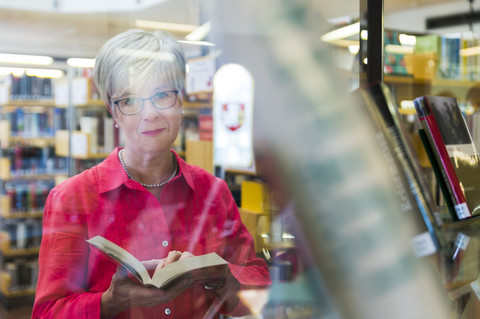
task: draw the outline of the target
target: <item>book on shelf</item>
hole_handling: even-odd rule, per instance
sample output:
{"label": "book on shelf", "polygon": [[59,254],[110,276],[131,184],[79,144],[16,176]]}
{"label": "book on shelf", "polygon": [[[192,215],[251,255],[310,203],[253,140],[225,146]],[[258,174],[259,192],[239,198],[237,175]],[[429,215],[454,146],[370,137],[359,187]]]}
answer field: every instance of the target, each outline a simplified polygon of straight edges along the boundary
{"label": "book on shelf", "polygon": [[[395,52],[390,51],[392,50],[384,49],[384,74],[401,75],[409,75],[405,59],[405,53]],[[396,31],[389,30],[385,30],[384,35],[384,45],[386,49],[389,46],[399,46],[401,45],[399,40],[400,32]]]}
{"label": "book on shelf", "polygon": [[[432,35],[417,36],[415,46],[415,55],[427,54],[431,54],[432,59],[435,59],[436,77],[445,79],[464,80],[473,81],[478,80],[478,57],[475,55],[468,55],[462,54],[462,50],[469,49],[478,46],[478,40],[467,37],[463,37],[456,35]],[[423,67],[428,68],[425,64]]]}
{"label": "book on shelf", "polygon": [[436,204],[440,206],[447,207],[449,215],[452,220],[456,220],[457,216],[454,207],[453,201],[451,197],[444,178],[442,174],[442,170],[436,159],[432,148],[424,130],[425,129],[419,129],[418,134],[421,140],[428,159],[431,164],[431,166],[435,180],[432,180],[431,183],[437,185],[436,192],[437,192],[436,197],[437,197]]}
{"label": "book on shelf", "polygon": [[96,236],[86,241],[99,250],[105,256],[117,264],[121,265],[131,273],[138,281],[146,286],[151,286],[159,288],[165,288],[184,278],[189,278],[193,279],[194,283],[219,282],[223,281],[228,266],[228,262],[215,253],[211,253],[203,255],[191,257],[179,260],[155,271],[152,277],[143,264],[131,254],[121,247],[101,236]]}
{"label": "book on shelf", "polygon": [[415,205],[414,218],[423,231],[412,240],[417,245],[417,255],[422,255],[421,250],[426,249],[433,244],[437,251],[446,248],[447,245],[439,228],[442,224],[441,218],[434,204],[433,197],[417,158],[415,154],[413,143],[411,136],[402,123],[400,114],[394,98],[388,87],[382,83],[370,86],[367,90],[373,99],[382,118],[385,124],[387,131],[390,136],[393,150],[410,189]]}
{"label": "book on shelf", "polygon": [[8,275],[10,279],[9,285],[6,289],[11,292],[23,291],[29,289],[35,289],[38,277],[38,259],[29,259],[23,258],[17,260],[5,263],[5,271]]}
{"label": "book on shelf", "polygon": [[99,137],[100,136],[99,131],[99,122],[97,117],[89,116],[83,116],[79,118],[80,124],[81,132],[85,133],[89,135],[89,144],[88,142],[89,148],[88,153],[90,153],[94,154],[98,153]]}
{"label": "book on shelf", "polygon": [[34,76],[29,76],[24,74],[20,76],[10,75],[10,83],[11,91],[10,100],[53,100],[52,78],[42,78]]}
{"label": "book on shelf", "polygon": [[459,220],[469,218],[480,214],[480,159],[472,138],[468,129],[465,119],[455,98],[451,97],[429,96],[422,96],[414,99],[414,105],[428,141],[433,152],[434,157],[441,169],[441,173],[449,194],[452,200],[456,216]]}
{"label": "book on shelf", "polygon": [[416,255],[420,257],[432,255],[438,252],[446,246],[439,229],[439,221],[435,217],[431,195],[430,195],[420,172],[419,165],[412,153],[412,146],[408,139],[409,137],[402,127],[393,100],[387,87],[382,84],[375,84],[369,87],[356,91],[361,97],[358,104],[363,106],[370,116],[375,131],[380,153],[389,166],[392,180],[395,186],[401,210],[407,218],[413,221],[415,226],[411,231],[411,244]]}

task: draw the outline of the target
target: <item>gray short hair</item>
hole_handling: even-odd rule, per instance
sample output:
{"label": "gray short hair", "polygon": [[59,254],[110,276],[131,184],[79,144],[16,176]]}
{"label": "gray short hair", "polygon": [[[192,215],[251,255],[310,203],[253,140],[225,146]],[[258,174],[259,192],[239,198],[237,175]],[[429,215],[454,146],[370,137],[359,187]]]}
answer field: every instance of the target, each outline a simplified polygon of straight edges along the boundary
{"label": "gray short hair", "polygon": [[134,89],[156,80],[161,80],[171,85],[177,90],[182,91],[185,83],[186,66],[184,53],[181,44],[170,35],[161,31],[150,32],[138,29],[131,29],[113,37],[102,46],[97,55],[94,70],[94,80],[103,101],[111,108],[112,102],[112,97],[123,95],[126,91]]}

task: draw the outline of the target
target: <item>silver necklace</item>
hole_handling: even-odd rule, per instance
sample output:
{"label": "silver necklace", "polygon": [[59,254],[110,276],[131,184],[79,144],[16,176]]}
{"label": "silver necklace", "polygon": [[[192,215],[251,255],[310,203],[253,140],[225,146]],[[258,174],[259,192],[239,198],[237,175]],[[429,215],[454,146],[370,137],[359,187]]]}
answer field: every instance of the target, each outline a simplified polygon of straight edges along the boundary
{"label": "silver necklace", "polygon": [[128,177],[128,178],[141,184],[143,187],[148,188],[156,188],[161,187],[168,183],[169,182],[176,176],[177,172],[177,162],[178,161],[174,160],[174,171],[171,177],[168,179],[160,183],[156,184],[146,184],[139,181],[133,178],[131,174],[128,171],[121,154],[123,151],[123,149],[118,152],[118,156],[121,163]]}

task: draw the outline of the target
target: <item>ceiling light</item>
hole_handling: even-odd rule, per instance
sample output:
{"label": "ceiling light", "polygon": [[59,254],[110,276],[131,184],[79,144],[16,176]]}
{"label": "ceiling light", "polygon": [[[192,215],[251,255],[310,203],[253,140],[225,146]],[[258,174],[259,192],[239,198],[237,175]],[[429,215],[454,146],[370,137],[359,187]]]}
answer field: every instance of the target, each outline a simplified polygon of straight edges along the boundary
{"label": "ceiling light", "polygon": [[95,59],[83,58],[68,58],[67,61],[66,61],[69,66],[83,68],[93,68],[95,64]]}
{"label": "ceiling light", "polygon": [[414,52],[414,47],[412,46],[405,46],[388,44],[388,45],[385,46],[385,51],[389,53],[398,54],[413,54]]}
{"label": "ceiling light", "polygon": [[163,30],[173,32],[191,33],[192,32],[199,28],[200,27],[196,25],[182,24],[172,23],[156,21],[144,20],[136,20],[136,26],[140,28],[155,29]]}
{"label": "ceiling light", "polygon": [[205,41],[194,41],[182,40],[178,40],[178,42],[186,44],[198,45],[207,46],[215,46],[215,44],[211,42]]}
{"label": "ceiling light", "polygon": [[204,39],[210,31],[211,29],[211,23],[210,21],[200,26],[192,32],[185,36],[186,41],[187,40],[194,41],[199,41]]}
{"label": "ceiling light", "polygon": [[459,50],[459,55],[462,56],[470,56],[479,55],[480,53],[480,46],[477,46],[473,47],[462,49]]}
{"label": "ceiling light", "polygon": [[34,76],[46,78],[59,78],[64,76],[64,72],[62,70],[54,69],[38,69],[26,68],[4,67],[0,67],[0,75],[5,75],[12,74],[16,76],[20,76],[24,74],[28,75],[29,76]]}
{"label": "ceiling light", "polygon": [[0,75],[6,75],[13,74],[13,75],[18,77],[22,76],[25,72],[25,69],[21,68],[20,68],[1,67],[0,68]]}
{"label": "ceiling light", "polygon": [[51,57],[46,56],[26,55],[10,54],[6,54],[0,53],[0,62],[7,63],[25,64],[38,65],[49,65],[53,63],[53,58]]}
{"label": "ceiling light", "polygon": [[356,55],[359,51],[360,46],[358,45],[350,45],[348,48],[350,53],[354,55]]}
{"label": "ceiling light", "polygon": [[409,45],[414,46],[416,43],[416,37],[411,35],[404,34],[400,34],[399,37],[399,42],[403,45]]}
{"label": "ceiling light", "polygon": [[331,42],[333,44],[340,47],[344,47],[347,48],[352,45],[359,45],[359,41],[355,40],[339,39],[340,40],[335,40]]}
{"label": "ceiling light", "polygon": [[400,105],[401,108],[404,109],[415,109],[415,108],[414,104],[412,100],[401,100]]}
{"label": "ceiling light", "polygon": [[331,42],[339,39],[343,39],[359,33],[360,31],[360,24],[361,23],[357,22],[352,24],[332,31],[327,33],[322,36],[321,35],[321,40],[325,42]]}
{"label": "ceiling light", "polygon": [[25,73],[29,76],[34,76],[46,78],[60,78],[64,76],[64,72],[62,70],[52,69],[26,69]]}

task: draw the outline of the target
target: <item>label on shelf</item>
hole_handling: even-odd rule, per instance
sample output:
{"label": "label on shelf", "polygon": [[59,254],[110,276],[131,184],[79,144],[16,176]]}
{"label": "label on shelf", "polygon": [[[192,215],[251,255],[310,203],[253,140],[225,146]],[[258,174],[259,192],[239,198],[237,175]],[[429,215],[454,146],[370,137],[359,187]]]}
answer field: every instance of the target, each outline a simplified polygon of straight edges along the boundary
{"label": "label on shelf", "polygon": [[437,249],[430,234],[431,233],[425,232],[419,235],[418,235],[411,239],[411,242],[416,256],[421,257],[428,256],[435,253]]}
{"label": "label on shelf", "polygon": [[471,214],[466,203],[462,203],[462,204],[455,205],[455,210],[459,219],[462,219],[467,218],[471,216]]}

